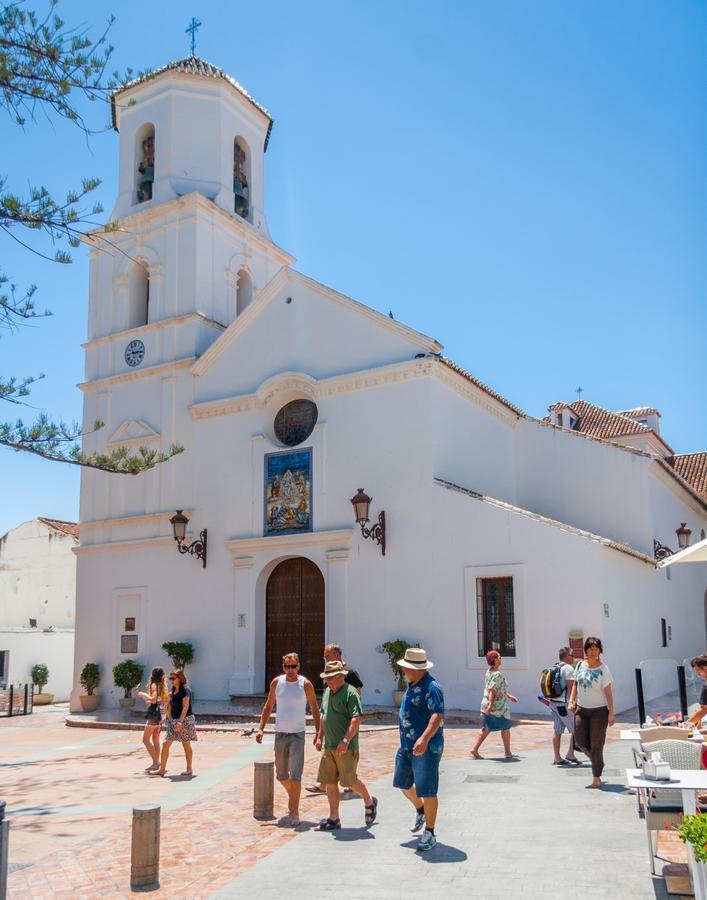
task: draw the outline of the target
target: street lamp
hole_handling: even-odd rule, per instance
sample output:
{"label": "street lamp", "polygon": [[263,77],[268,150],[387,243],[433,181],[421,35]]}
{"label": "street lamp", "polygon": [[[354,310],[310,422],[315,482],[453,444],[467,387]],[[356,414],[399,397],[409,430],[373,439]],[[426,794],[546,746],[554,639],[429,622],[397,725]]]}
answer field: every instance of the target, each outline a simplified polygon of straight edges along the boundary
{"label": "street lamp", "polygon": [[676,529],[676,533],[678,540],[678,545],[680,550],[686,549],[689,545],[690,541],[691,529],[687,527],[686,523],[682,522],[680,527]]}
{"label": "street lamp", "polygon": [[386,537],[385,528],[385,512],[381,511],[379,515],[378,520],[370,529],[365,526],[369,521],[369,515],[370,505],[372,498],[367,495],[362,488],[359,488],[357,493],[351,498],[351,502],[354,507],[356,522],[360,525],[362,536],[366,539],[371,539],[376,541],[381,547],[382,555],[385,556]]}
{"label": "street lamp", "polygon": [[194,541],[189,545],[183,544],[186,533],[186,527],[189,521],[187,517],[183,515],[183,511],[178,509],[175,515],[170,518],[170,522],[173,528],[174,539],[177,543],[178,552],[181,554],[190,554],[203,561],[203,568],[206,568],[207,560],[207,529],[203,529],[200,533],[199,539]]}

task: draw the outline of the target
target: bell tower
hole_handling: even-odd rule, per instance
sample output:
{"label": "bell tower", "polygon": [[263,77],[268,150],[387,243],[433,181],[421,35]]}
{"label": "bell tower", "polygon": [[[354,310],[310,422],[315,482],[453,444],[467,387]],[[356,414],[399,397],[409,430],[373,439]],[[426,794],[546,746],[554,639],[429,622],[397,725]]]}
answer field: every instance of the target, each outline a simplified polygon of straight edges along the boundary
{"label": "bell tower", "polygon": [[238,215],[267,237],[268,231],[264,212],[263,185],[264,158],[273,123],[269,112],[254,100],[242,86],[222,70],[194,55],[172,63],[121,88],[112,95],[113,126],[120,132],[120,160],[119,193],[112,218],[119,219],[138,211],[193,192],[200,193],[228,212]]}

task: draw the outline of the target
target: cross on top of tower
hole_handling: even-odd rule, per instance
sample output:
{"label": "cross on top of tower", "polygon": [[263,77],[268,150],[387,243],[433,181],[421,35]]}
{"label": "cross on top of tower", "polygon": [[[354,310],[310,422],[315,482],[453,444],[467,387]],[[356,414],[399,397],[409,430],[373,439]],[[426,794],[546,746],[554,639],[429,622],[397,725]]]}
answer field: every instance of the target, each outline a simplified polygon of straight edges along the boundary
{"label": "cross on top of tower", "polygon": [[191,33],[191,55],[196,56],[195,50],[196,44],[196,32],[200,26],[201,28],[202,23],[193,16],[189,26],[185,29],[185,33]]}

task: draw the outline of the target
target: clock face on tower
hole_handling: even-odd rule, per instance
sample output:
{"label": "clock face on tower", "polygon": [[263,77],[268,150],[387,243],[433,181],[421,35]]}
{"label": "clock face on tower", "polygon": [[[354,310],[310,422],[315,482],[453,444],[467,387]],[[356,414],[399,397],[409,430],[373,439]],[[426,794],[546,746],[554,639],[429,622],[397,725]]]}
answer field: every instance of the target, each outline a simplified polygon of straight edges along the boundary
{"label": "clock face on tower", "polygon": [[132,367],[136,367],[143,361],[145,354],[145,350],[144,343],[138,339],[134,339],[127,346],[124,354],[126,363]]}

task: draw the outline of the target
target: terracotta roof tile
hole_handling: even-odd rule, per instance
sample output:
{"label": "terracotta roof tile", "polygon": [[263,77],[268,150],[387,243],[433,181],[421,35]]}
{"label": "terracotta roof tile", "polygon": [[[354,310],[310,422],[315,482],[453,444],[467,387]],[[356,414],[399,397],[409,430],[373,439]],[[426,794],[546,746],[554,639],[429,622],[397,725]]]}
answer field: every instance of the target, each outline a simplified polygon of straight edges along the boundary
{"label": "terracotta roof tile", "polygon": [[[558,411],[562,408],[567,408],[578,418],[578,422],[574,429],[575,431],[601,439],[608,439],[628,435],[649,433],[653,430],[638,423],[624,415],[607,410],[583,400],[577,400],[570,404],[555,404],[548,408],[552,411]],[[544,421],[549,421],[549,417],[545,417]]]}
{"label": "terracotta roof tile", "polygon": [[673,468],[692,488],[703,500],[707,503],[707,451],[676,455],[668,459]]}
{"label": "terracotta roof tile", "polygon": [[50,528],[63,534],[70,535],[77,541],[79,537],[79,527],[78,523],[59,520],[43,517],[38,517],[38,521]]}
{"label": "terracotta roof tile", "polygon": [[501,403],[520,417],[526,418],[526,414],[519,408],[489,387],[450,359],[439,354],[437,358],[446,366],[462,376],[493,398]]}
{"label": "terracotta roof tile", "polygon": [[620,411],[617,411],[616,415],[621,415],[632,419],[639,418],[644,418],[651,415],[657,415],[660,419],[661,414],[657,409],[650,407],[639,407]]}
{"label": "terracotta roof tile", "polygon": [[232,86],[269,119],[269,125],[264,144],[264,151],[267,149],[274,121],[268,110],[256,101],[243,86],[220,68],[196,56],[191,56],[170,62],[159,68],[145,73],[118,88],[111,96],[112,126],[117,129],[117,124],[115,108],[115,98],[124,91],[138,84],[146,82],[168,71],[213,78],[219,78],[224,80]]}

